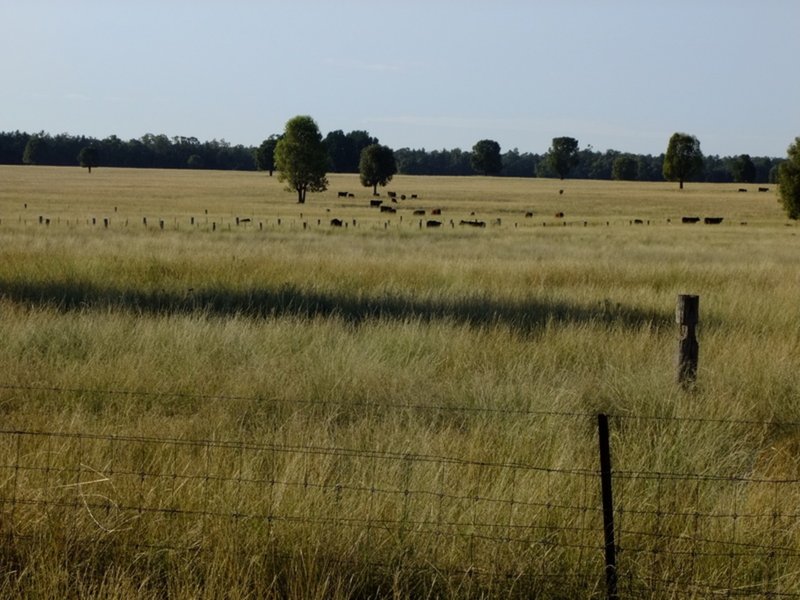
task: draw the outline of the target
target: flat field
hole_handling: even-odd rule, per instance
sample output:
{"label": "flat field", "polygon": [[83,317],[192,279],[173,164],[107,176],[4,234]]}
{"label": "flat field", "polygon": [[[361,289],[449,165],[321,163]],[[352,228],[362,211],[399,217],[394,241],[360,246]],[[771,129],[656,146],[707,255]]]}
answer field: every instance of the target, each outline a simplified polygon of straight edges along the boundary
{"label": "flat field", "polygon": [[[800,478],[800,322],[798,312],[800,229],[782,215],[774,186],[760,194],[756,186],[617,182],[490,178],[396,177],[380,198],[397,212],[381,213],[355,175],[330,175],[329,192],[309,195],[305,206],[267,174],[226,172],[0,167],[0,391],[3,530],[9,541],[1,555],[3,595],[95,597],[597,597],[603,590],[603,547],[594,414],[610,413],[617,486],[621,583],[637,597],[701,597],[745,587],[755,594],[799,595]],[[700,295],[700,364],[696,386],[686,391],[675,384],[675,299],[681,292]],[[724,217],[719,225],[680,223],[683,216]]]}

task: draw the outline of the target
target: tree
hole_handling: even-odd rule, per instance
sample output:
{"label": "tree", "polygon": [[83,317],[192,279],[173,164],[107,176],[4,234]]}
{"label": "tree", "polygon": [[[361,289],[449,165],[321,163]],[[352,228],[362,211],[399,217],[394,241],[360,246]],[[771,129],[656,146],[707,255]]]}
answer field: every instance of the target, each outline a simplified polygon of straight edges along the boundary
{"label": "tree", "polygon": [[22,162],[27,165],[45,164],[48,162],[49,148],[45,135],[33,135],[28,140],[23,151]]}
{"label": "tree", "polygon": [[393,176],[397,171],[397,167],[393,150],[389,147],[378,144],[372,144],[362,150],[359,164],[360,180],[363,186],[368,187],[373,186],[373,194],[377,194],[377,185],[386,186]]}
{"label": "tree", "polygon": [[702,172],[704,164],[703,154],[700,149],[700,143],[695,136],[676,132],[670,138],[663,165],[663,177],[670,181],[679,181],[680,190],[684,188],[684,181]]}
{"label": "tree", "polygon": [[498,175],[502,169],[503,165],[501,156],[499,143],[493,140],[484,139],[477,142],[472,148],[471,163],[472,168],[479,174],[487,176]]}
{"label": "tree", "polygon": [[271,177],[275,168],[275,161],[274,156],[275,148],[281,136],[274,134],[272,134],[257,148],[254,154],[254,157],[257,169],[263,171],[268,171],[270,176]]}
{"label": "tree", "polygon": [[733,159],[731,166],[731,171],[735,182],[742,183],[754,183],[756,176],[756,167],[751,157],[747,154],[743,154]]}
{"label": "tree", "polygon": [[277,142],[274,152],[275,167],[279,172],[278,180],[288,182],[287,191],[296,191],[298,195],[298,203],[304,203],[307,191],[318,192],[326,190],[328,182],[326,176],[328,164],[328,155],[316,122],[309,116],[297,116],[287,121],[283,137]]}
{"label": "tree", "polygon": [[629,181],[636,180],[639,166],[636,158],[629,154],[623,154],[615,158],[612,165],[612,178],[616,180],[625,180]]}
{"label": "tree", "polygon": [[92,146],[88,146],[81,149],[78,156],[78,160],[81,167],[88,169],[88,173],[91,174],[92,168],[98,166],[98,152],[96,148]]}
{"label": "tree", "polygon": [[794,143],[789,146],[787,159],[778,166],[778,180],[780,200],[789,218],[796,220],[800,217],[800,137],[796,137]]}
{"label": "tree", "polygon": [[547,155],[547,162],[552,171],[554,172],[563,180],[578,163],[578,140],[571,137],[558,137],[552,139],[552,144]]}

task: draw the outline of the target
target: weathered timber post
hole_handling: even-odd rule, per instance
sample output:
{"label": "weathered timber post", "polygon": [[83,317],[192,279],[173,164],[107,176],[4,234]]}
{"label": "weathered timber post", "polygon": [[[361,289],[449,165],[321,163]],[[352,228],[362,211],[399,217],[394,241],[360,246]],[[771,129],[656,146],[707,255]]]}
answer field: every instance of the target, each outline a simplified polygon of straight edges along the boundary
{"label": "weathered timber post", "polygon": [[677,297],[676,314],[676,321],[680,326],[680,336],[676,358],[677,382],[686,388],[695,382],[697,373],[699,353],[699,346],[696,336],[696,327],[699,321],[699,296],[695,295],[682,294]]}
{"label": "weathered timber post", "polygon": [[609,436],[608,418],[607,414],[598,414],[598,434],[600,461],[602,503],[603,511],[605,563],[606,587],[606,600],[619,600],[617,585],[618,578],[616,560],[616,550],[614,524],[614,512],[612,490],[612,471]]}

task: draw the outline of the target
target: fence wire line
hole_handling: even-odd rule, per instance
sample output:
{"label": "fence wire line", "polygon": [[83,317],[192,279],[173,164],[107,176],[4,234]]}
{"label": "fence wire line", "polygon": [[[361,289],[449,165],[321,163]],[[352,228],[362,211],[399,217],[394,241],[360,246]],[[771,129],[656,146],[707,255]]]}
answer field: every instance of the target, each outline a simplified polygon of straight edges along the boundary
{"label": "fence wire line", "polygon": [[[130,396],[152,398],[166,398],[227,401],[246,401],[312,406],[333,406],[390,410],[411,410],[484,414],[499,414],[513,416],[555,417],[596,419],[597,412],[540,410],[530,409],[501,408],[402,403],[385,403],[358,401],[320,399],[313,400],[292,398],[288,399],[272,397],[214,394],[192,394],[177,392],[155,392],[140,390],[99,389],[11,384],[0,383],[0,390],[14,391],[45,392],[68,394],[120,396]],[[682,416],[670,416],[607,412],[609,418],[621,421],[655,421],[706,424],[710,423],[738,425],[759,426],[800,427],[800,421],[757,420]]]}

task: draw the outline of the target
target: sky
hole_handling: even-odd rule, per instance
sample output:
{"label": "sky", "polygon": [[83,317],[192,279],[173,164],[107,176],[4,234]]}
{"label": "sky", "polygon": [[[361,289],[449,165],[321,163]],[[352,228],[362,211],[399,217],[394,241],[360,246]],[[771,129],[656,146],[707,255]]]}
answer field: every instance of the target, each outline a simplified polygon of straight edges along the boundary
{"label": "sky", "polygon": [[665,151],[670,134],[679,131],[696,135],[705,154],[783,157],[800,130],[800,0],[297,0],[0,0],[0,131],[44,132],[130,139],[149,133],[224,140],[234,144],[257,145],[296,115],[312,115],[324,135],[333,130],[365,130],[391,148],[470,149],[480,139],[495,139],[504,151],[546,153],[553,137],[572,136],[584,147],[655,155]]}

